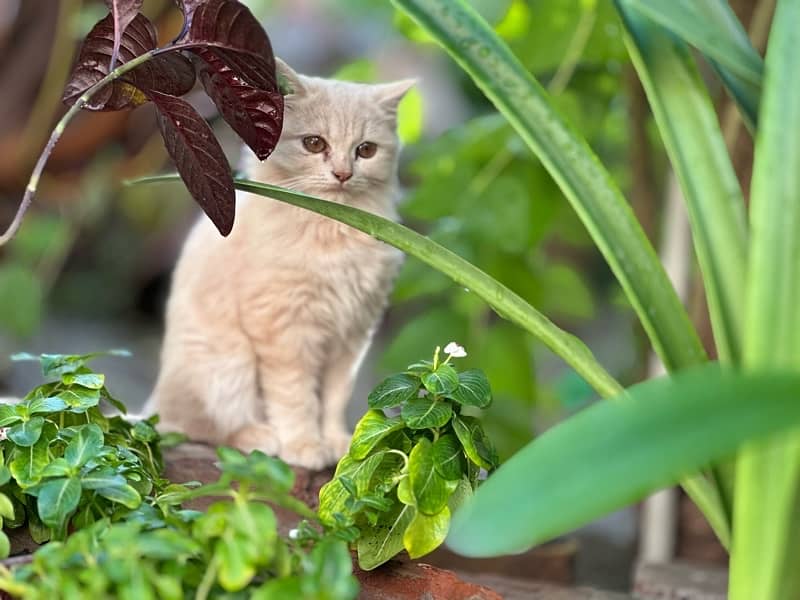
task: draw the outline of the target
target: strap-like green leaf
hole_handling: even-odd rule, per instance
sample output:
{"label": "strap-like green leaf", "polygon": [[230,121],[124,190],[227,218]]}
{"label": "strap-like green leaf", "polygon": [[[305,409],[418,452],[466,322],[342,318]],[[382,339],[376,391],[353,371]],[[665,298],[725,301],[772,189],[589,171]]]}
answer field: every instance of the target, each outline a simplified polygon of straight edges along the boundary
{"label": "strap-like green leaf", "polygon": [[[745,367],[753,369],[782,368],[800,371],[800,103],[800,0],[780,0],[777,5],[767,51],[764,89],[755,153],[751,200],[751,225],[752,237],[749,260],[744,356]],[[797,562],[800,551],[800,436],[795,432],[768,442],[748,446],[741,454],[737,465],[734,513],[735,530],[730,594],[733,600],[795,598],[800,588],[800,572]],[[760,396],[764,407],[771,399],[767,388]],[[799,405],[798,386],[795,390],[795,406]]]}
{"label": "strap-like green leaf", "polygon": [[574,208],[618,279],[650,338],[654,348],[669,369],[686,367],[706,360],[698,337],[657,256],[614,181],[587,144],[554,108],[545,91],[485,21],[463,0],[392,0],[411,16],[448,51],[453,58],[471,77],[509,122],[550,173]]}
{"label": "strap-like green leaf", "polygon": [[712,462],[731,455],[746,441],[800,426],[800,404],[797,400],[800,374],[742,374],[720,369],[717,365],[708,365],[675,376],[650,381],[633,387],[615,401],[596,404],[547,431],[500,467],[476,492],[475,497],[454,516],[448,543],[456,552],[469,556],[490,556],[521,551],[576,528],[600,516],[634,502],[653,491],[673,483]]}
{"label": "strap-like green leaf", "polygon": [[667,2],[660,0],[617,0],[618,6],[624,7],[629,14],[634,11],[669,30],[676,36],[695,47],[707,57],[718,72],[742,111],[743,118],[752,132],[757,119],[759,98],[764,68],[762,59],[751,43],[746,32],[726,0],[671,0]]}

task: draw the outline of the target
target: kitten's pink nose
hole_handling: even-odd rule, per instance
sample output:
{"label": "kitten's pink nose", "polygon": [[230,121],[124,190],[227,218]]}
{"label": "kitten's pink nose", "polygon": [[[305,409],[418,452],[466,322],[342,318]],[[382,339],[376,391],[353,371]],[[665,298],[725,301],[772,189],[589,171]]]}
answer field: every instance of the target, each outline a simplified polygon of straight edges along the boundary
{"label": "kitten's pink nose", "polygon": [[352,171],[332,171],[333,175],[342,183],[348,181],[352,176]]}

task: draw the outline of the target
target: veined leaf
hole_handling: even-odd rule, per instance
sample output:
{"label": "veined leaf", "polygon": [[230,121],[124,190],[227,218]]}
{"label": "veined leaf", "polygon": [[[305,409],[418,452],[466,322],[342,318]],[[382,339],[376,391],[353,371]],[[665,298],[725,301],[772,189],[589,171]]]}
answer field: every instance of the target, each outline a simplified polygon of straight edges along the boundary
{"label": "veined leaf", "polygon": [[351,496],[339,477],[344,476],[348,477],[356,484],[356,492],[359,494],[367,492],[374,474],[386,457],[386,453],[381,451],[360,461],[354,460],[350,455],[346,455],[340,460],[333,479],[320,488],[318,513],[321,521],[326,524],[331,525],[336,524],[335,513],[346,513],[346,502]]}
{"label": "veined leaf", "polygon": [[[752,236],[747,286],[744,361],[746,369],[786,369],[797,373],[800,369],[800,198],[800,94],[800,36],[797,25],[800,21],[800,0],[778,0],[767,49],[764,87],[755,150],[750,208]],[[732,556],[730,596],[732,600],[793,598],[800,587],[800,573],[796,561],[800,548],[800,433],[795,429],[785,435],[750,444],[738,455],[734,511],[734,544]],[[766,411],[773,395],[766,387],[761,394],[759,406]],[[785,421],[792,421],[791,410],[786,410]]]}
{"label": "veined leaf", "polygon": [[447,480],[459,480],[464,476],[465,470],[464,451],[459,440],[450,433],[441,437],[433,443],[433,462],[437,473]]}
{"label": "veined leaf", "polygon": [[371,570],[386,562],[403,550],[403,534],[417,512],[413,506],[398,504],[393,511],[382,517],[374,527],[362,531],[357,543],[358,559],[359,567],[364,570]]}
{"label": "veined leaf", "polygon": [[14,453],[9,468],[13,477],[22,488],[27,488],[39,482],[43,469],[48,465],[48,453],[49,441],[42,437],[34,446],[17,448]]}
{"label": "veined leaf", "polygon": [[77,433],[64,450],[64,458],[72,467],[81,467],[87,463],[90,459],[95,457],[103,445],[104,441],[103,431],[95,424],[87,424],[80,427]]}
{"label": "veined leaf", "polygon": [[29,414],[46,413],[44,414],[62,411],[67,408],[67,404],[61,397],[56,396],[54,397],[37,397],[30,401],[29,406]]}
{"label": "veined leaf", "polygon": [[67,385],[79,385],[89,389],[99,390],[103,388],[105,381],[105,375],[88,372],[90,373],[65,373],[61,378],[63,383]]}
{"label": "veined leaf", "polygon": [[418,511],[409,524],[403,536],[403,544],[411,559],[416,559],[430,553],[443,543],[448,533],[450,522],[450,509],[445,505],[442,510],[434,515],[426,515]]}
{"label": "veined leaf", "polygon": [[399,417],[387,418],[381,410],[369,410],[356,425],[353,435],[349,452],[350,457],[356,460],[360,460],[366,457],[375,446],[385,437],[391,433],[404,427],[404,421]]}
{"label": "veined leaf", "polygon": [[104,0],[111,13],[114,31],[113,45],[109,71],[113,70],[117,64],[122,35],[127,26],[131,23],[142,6],[143,0]]}
{"label": "veined leaf", "polygon": [[141,503],[141,497],[135,489],[129,485],[125,484],[123,485],[116,485],[109,487],[101,487],[96,489],[96,493],[101,496],[116,503],[121,504],[130,509],[136,509]]}
{"label": "veined leaf", "polygon": [[446,505],[452,490],[448,489],[447,481],[436,472],[434,460],[435,456],[432,443],[426,438],[422,438],[411,451],[408,466],[411,491],[416,501],[416,506],[419,512],[428,515],[437,515]]}
{"label": "veined leaf", "polygon": [[445,364],[441,364],[433,371],[422,374],[421,380],[426,389],[432,394],[441,395],[448,394],[455,390],[459,382],[458,374],[452,366]]}
{"label": "veined leaf", "polygon": [[39,439],[41,435],[44,423],[44,419],[39,416],[35,416],[12,427],[7,432],[7,437],[20,447],[29,447],[34,445]]}
{"label": "veined leaf", "polygon": [[441,400],[434,400],[429,396],[409,400],[403,406],[401,412],[402,419],[409,428],[414,429],[431,429],[444,426],[450,419],[453,413],[452,407],[449,402]]}
{"label": "veined leaf", "polygon": [[453,420],[453,429],[467,456],[474,464],[486,470],[490,471],[497,467],[498,463],[498,459],[490,441],[485,435],[479,421],[473,417],[461,416],[456,416]]}
{"label": "veined leaf", "polygon": [[743,374],[710,365],[634,386],[615,401],[595,404],[542,434],[498,469],[476,490],[475,495],[454,517],[447,544],[458,553],[468,556],[490,556],[518,552],[574,529],[602,515],[625,506],[717,460],[733,455],[743,442],[800,426],[800,403],[796,402],[800,375],[762,374]]}
{"label": "veined leaf", "polygon": [[401,405],[402,403],[417,397],[418,391],[420,387],[420,380],[416,377],[406,374],[399,374],[388,377],[370,392],[367,400],[370,408],[377,409],[389,408]]}
{"label": "veined leaf", "polygon": [[462,405],[474,406],[480,408],[486,408],[491,404],[492,396],[490,385],[486,375],[480,369],[471,369],[458,374],[458,387],[446,396]]}
{"label": "veined leaf", "polygon": [[67,520],[76,508],[80,499],[81,487],[77,479],[71,478],[62,478],[44,482],[39,491],[37,502],[38,512],[44,524],[56,530],[62,529]]}

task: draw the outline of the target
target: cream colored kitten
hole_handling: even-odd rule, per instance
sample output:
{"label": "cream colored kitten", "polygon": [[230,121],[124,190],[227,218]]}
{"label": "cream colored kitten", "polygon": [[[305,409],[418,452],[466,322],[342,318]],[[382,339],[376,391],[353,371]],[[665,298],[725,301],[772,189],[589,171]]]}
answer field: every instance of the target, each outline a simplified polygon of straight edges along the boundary
{"label": "cream colored kitten", "polygon": [[[402,258],[397,250],[345,225],[271,199],[239,193],[235,228],[228,238],[222,238],[207,218],[200,219],[187,239],[173,277],[159,377],[148,408],[161,414],[163,430],[181,430],[194,439],[235,446],[245,451],[259,449],[293,464],[315,469],[333,463],[347,451],[350,437],[343,419],[355,376],[382,311]],[[396,219],[398,140],[396,134],[396,106],[413,82],[373,85],[357,84],[300,76],[282,62],[278,67],[293,89],[287,97],[283,134],[273,155],[264,163],[249,159],[245,171],[250,178],[290,188]]]}

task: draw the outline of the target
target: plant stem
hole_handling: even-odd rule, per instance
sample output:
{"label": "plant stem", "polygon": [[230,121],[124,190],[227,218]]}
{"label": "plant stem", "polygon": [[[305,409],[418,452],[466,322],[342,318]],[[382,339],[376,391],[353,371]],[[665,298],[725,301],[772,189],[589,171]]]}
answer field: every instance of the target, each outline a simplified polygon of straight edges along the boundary
{"label": "plant stem", "polygon": [[46,145],[39,157],[31,175],[18,210],[12,222],[4,233],[0,237],[0,248],[9,242],[16,234],[37,190],[42,173],[56,144],[61,137],[66,127],[75,116],[79,112],[84,108],[95,94],[126,73],[154,57],[160,50],[151,50],[118,67],[84,92],[59,121],[54,128]]}
{"label": "plant stem", "polygon": [[195,600],[205,600],[207,599],[215,580],[218,568],[218,561],[216,555],[211,561],[197,589],[195,596]]}

